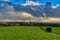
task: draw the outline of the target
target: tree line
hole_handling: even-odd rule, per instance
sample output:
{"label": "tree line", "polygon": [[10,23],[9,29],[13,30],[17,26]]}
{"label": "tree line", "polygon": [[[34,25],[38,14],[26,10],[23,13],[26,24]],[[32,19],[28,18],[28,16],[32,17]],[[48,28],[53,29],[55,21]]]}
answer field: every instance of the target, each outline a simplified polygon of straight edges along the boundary
{"label": "tree line", "polygon": [[0,23],[0,26],[18,26],[16,25],[21,26],[49,26],[56,27],[60,27],[60,23],[54,23],[42,22],[9,22],[5,23]]}

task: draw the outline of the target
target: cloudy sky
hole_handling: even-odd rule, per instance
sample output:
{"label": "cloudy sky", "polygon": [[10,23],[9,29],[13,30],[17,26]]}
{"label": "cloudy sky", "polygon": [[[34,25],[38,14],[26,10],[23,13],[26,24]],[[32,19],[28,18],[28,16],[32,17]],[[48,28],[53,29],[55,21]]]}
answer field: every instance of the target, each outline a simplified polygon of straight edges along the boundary
{"label": "cloudy sky", "polygon": [[[51,4],[54,5],[59,4],[60,6],[60,0],[31,0],[35,2],[39,1],[40,4],[44,4],[48,1],[53,3]],[[20,4],[22,4],[26,2],[26,0],[19,0],[20,2]],[[13,4],[14,1],[15,0],[11,0]]]}
{"label": "cloudy sky", "polygon": [[[52,6],[53,5],[59,4],[60,6],[60,0],[32,0],[32,1],[37,2],[37,1],[41,4],[45,4],[47,1],[52,2]],[[4,0],[7,1],[11,1],[13,3],[17,3],[14,1],[18,1],[17,2],[19,1],[20,4],[22,4],[26,2],[27,0]]]}
{"label": "cloudy sky", "polygon": [[[45,13],[44,15],[46,16],[45,14],[47,14],[48,16],[52,16],[53,17],[54,16],[55,17],[56,16],[56,17],[60,17],[60,6],[59,6],[60,5],[60,0],[30,0],[35,2],[32,2],[34,5],[38,4],[36,2],[39,2],[39,4],[45,4],[47,1],[52,2],[52,9],[51,8],[45,8],[45,9],[43,9],[44,7],[38,6],[36,7],[36,6],[35,7],[33,6],[33,7],[25,7],[25,6],[24,7],[21,7],[21,8],[16,6],[9,6],[9,5],[6,5],[6,6],[0,6],[0,19],[7,19],[8,20],[8,19],[13,19],[13,20],[16,20],[17,19],[17,20],[23,19],[24,20],[25,19],[29,20],[29,19],[31,20],[31,19],[34,19],[34,20],[37,19],[38,20],[39,19],[39,21],[41,16],[43,15],[42,13]],[[19,4],[24,4],[24,3],[27,4],[28,3],[29,4],[28,2],[26,3],[26,1],[28,1],[28,0],[0,0],[0,1],[8,1],[8,2],[11,1],[11,3],[15,4],[17,1]],[[15,11],[15,8],[16,10],[18,9],[19,10],[19,8],[20,8],[21,11],[18,12],[18,11]],[[22,10],[23,8],[24,10]],[[37,17],[38,15],[39,17]],[[57,5],[55,6],[55,5]],[[55,8],[53,9],[53,8]],[[30,9],[28,10],[28,9]],[[49,9],[47,10],[47,9]],[[31,10],[33,10],[31,11]],[[32,12],[32,11],[34,11]],[[49,11],[47,12],[47,11]],[[5,5],[5,4],[4,4]],[[59,7],[58,6],[59,6]],[[4,8],[3,8],[4,7]],[[25,9],[24,8],[25,8]],[[42,10],[43,9],[43,10]],[[58,10],[58,11],[57,10]],[[46,12],[46,13],[45,12]],[[58,13],[58,14],[57,14]]]}

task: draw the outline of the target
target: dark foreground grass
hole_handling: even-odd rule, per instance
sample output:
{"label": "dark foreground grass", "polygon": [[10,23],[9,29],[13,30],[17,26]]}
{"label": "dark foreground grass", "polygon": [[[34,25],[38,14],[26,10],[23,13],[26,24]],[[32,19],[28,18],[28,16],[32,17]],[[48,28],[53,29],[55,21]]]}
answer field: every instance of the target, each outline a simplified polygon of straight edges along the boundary
{"label": "dark foreground grass", "polygon": [[[60,34],[50,33],[46,32],[42,30],[38,27],[32,27],[34,26],[29,27],[25,26],[27,27],[19,26],[15,26],[13,27],[0,27],[0,40],[60,40]],[[60,28],[54,28],[53,26],[53,32],[60,32]]]}

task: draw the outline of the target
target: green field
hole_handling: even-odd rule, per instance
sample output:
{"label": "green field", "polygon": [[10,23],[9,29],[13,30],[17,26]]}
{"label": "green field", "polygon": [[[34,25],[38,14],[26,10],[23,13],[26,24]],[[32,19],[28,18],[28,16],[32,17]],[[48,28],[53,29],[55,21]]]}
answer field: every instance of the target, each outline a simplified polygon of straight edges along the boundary
{"label": "green field", "polygon": [[13,26],[9,27],[0,27],[0,40],[60,40],[60,35],[59,31],[60,33],[60,28],[58,27],[52,27],[53,30],[52,33],[49,33],[44,31],[39,28],[41,27],[37,27],[29,26],[30,27],[24,26],[26,27],[20,26]]}

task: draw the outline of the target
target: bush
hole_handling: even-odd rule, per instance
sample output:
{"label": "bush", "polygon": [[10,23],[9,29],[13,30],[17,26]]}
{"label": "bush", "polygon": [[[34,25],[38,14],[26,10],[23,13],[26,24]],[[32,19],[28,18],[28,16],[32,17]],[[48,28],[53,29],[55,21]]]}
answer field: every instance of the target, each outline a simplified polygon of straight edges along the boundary
{"label": "bush", "polygon": [[46,28],[46,32],[52,32],[52,28]]}

